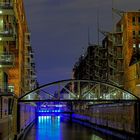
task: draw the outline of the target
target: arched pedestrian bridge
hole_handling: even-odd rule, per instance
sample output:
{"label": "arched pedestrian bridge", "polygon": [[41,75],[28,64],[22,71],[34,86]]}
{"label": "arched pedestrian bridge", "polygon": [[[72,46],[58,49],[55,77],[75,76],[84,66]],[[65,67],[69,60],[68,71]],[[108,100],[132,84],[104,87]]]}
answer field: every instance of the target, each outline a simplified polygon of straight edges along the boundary
{"label": "arched pedestrian bridge", "polygon": [[[3,139],[6,135],[10,138],[19,139],[26,131],[28,127],[40,115],[42,116],[47,115],[61,115],[69,117],[69,118],[79,120],[83,122],[87,122],[91,125],[93,125],[103,128],[116,130],[121,132],[125,132],[135,136],[140,135],[140,99],[132,93],[117,86],[106,82],[94,80],[79,80],[69,79],[67,80],[63,80],[50,83],[41,86],[34,90],[29,92],[18,98],[11,94],[6,94],[0,95],[0,108],[4,107],[0,113],[1,119],[5,119],[6,114],[8,116],[2,125],[9,126],[5,129],[0,129],[0,138]],[[12,130],[9,128],[13,128]]]}
{"label": "arched pedestrian bridge", "polygon": [[34,90],[27,93],[19,98],[19,102],[38,102],[42,101],[46,102],[55,101],[89,101],[93,102],[104,101],[120,101],[135,100],[139,100],[139,98],[132,93],[121,88],[117,86],[110,83],[94,80],[81,80],[67,79],[69,80],[64,80],[58,81],[43,85]]}
{"label": "arched pedestrian bridge", "polygon": [[106,82],[94,80],[79,80],[70,79],[58,81],[43,85],[32,91],[31,91],[20,97],[18,101],[20,105],[26,104],[33,103],[37,106],[36,112],[40,115],[45,115],[49,113],[69,113],[71,118],[77,119],[91,123],[99,126],[118,130],[127,132],[135,135],[139,134],[140,130],[140,123],[138,123],[140,119],[140,99],[132,93],[117,86]]}

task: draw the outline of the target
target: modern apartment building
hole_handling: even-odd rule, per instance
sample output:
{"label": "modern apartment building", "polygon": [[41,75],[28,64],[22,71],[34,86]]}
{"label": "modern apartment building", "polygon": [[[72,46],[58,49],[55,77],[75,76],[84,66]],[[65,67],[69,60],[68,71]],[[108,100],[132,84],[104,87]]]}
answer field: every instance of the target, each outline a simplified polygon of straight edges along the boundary
{"label": "modern apartment building", "polygon": [[0,0],[0,90],[1,94],[4,94],[8,92],[12,92],[19,96],[35,88],[37,83],[36,78],[35,65],[34,60],[34,56],[32,48],[30,42],[30,35],[29,30],[27,24],[24,8],[23,1],[21,0]]}

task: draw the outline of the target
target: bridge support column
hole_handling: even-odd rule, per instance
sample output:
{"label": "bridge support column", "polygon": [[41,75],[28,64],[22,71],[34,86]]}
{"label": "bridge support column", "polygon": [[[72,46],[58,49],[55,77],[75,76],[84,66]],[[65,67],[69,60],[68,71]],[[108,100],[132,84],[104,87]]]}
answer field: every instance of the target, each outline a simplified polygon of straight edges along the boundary
{"label": "bridge support column", "polygon": [[72,111],[70,114],[70,122],[72,122]]}
{"label": "bridge support column", "polygon": [[135,104],[135,133],[139,135],[137,136],[140,136],[140,100],[139,102]]}
{"label": "bridge support column", "polygon": [[20,131],[20,104],[18,102],[17,107],[17,133],[21,132]]}

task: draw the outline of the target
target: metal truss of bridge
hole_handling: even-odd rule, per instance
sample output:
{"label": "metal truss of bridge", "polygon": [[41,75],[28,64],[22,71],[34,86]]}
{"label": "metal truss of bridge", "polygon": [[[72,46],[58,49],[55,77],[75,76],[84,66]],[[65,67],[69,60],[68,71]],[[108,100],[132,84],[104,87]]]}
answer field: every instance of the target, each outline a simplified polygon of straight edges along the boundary
{"label": "metal truss of bridge", "polygon": [[113,102],[126,101],[133,101],[140,100],[138,97],[127,91],[115,85],[108,83],[100,81],[86,80],[81,80],[67,79],[69,80],[64,80],[58,81],[51,83],[43,85],[34,90],[27,93],[19,98],[19,102],[53,102],[57,101],[62,102],[87,102],[98,103],[98,104],[102,102],[103,103]]}

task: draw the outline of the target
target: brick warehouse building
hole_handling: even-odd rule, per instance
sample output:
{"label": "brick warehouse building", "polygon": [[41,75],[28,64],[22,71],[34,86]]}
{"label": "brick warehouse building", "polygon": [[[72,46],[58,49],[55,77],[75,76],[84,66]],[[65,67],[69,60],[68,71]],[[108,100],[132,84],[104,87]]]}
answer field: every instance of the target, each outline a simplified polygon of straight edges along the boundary
{"label": "brick warehouse building", "polygon": [[[140,66],[139,62],[140,58],[140,11],[136,11],[132,12],[128,11],[130,12],[125,12],[118,14],[121,16],[120,20],[116,23],[114,32],[107,32],[105,33],[105,37],[102,41],[102,45],[101,46],[97,45],[89,45],[87,51],[84,55],[80,57],[79,61],[74,65],[73,72],[73,78],[76,79],[85,79],[107,81],[123,88],[131,92],[140,97]],[[82,63],[86,63],[83,66]],[[94,60],[91,59],[93,58]],[[90,64],[88,63],[91,62]],[[100,65],[95,65],[98,64]]]}

